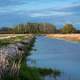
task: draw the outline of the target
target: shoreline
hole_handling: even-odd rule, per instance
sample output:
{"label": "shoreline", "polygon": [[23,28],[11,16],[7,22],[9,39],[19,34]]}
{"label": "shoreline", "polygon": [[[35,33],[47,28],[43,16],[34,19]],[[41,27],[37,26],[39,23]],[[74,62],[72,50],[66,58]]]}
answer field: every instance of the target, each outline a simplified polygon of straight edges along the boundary
{"label": "shoreline", "polygon": [[[6,80],[13,80],[16,79],[16,80],[20,80],[18,76],[20,75],[21,69],[23,63],[23,60],[22,60],[25,55],[28,55],[28,53],[31,50],[32,45],[34,43],[33,41],[34,41],[34,39],[35,38],[34,35],[25,35],[25,36],[21,37],[18,38],[18,39],[21,39],[19,41],[15,42],[15,39],[17,39],[17,38],[14,39],[13,42],[15,42],[15,43],[8,43],[6,41],[7,45],[6,44],[2,44],[0,48],[0,78],[1,80],[5,80],[6,79]],[[10,37],[8,40],[10,39],[12,41]],[[25,54],[25,50],[27,50]],[[3,43],[5,42],[2,40]],[[4,47],[3,45],[5,45]],[[23,38],[23,37],[25,37]],[[5,40],[5,39],[4,39]],[[24,70],[24,69],[23,69]],[[16,75],[15,74],[16,74]]]}
{"label": "shoreline", "polygon": [[[9,80],[15,80],[13,79],[18,80],[28,80],[26,79],[31,80],[41,80],[41,77],[49,75],[53,75],[52,74],[56,77],[55,78],[58,76],[60,76],[61,72],[58,70],[52,69],[40,68],[32,67],[28,67],[28,65],[26,63],[26,57],[30,55],[30,52],[33,48],[35,41],[36,38],[35,35],[24,35],[24,37],[20,37],[16,36],[12,41],[12,37],[10,37],[8,38],[8,42],[5,42],[3,41],[6,41],[6,38],[2,39],[1,40],[2,44],[0,48],[1,52],[0,50],[0,66],[1,64],[2,68],[0,68],[0,79],[2,80],[6,80],[4,79]],[[13,43],[9,43],[9,39],[10,41]],[[7,66],[8,64],[8,68]],[[5,69],[4,67],[5,65]],[[15,41],[16,40],[18,41]]]}
{"label": "shoreline", "polygon": [[61,39],[69,41],[80,41],[80,34],[47,34],[45,35],[49,38]]}

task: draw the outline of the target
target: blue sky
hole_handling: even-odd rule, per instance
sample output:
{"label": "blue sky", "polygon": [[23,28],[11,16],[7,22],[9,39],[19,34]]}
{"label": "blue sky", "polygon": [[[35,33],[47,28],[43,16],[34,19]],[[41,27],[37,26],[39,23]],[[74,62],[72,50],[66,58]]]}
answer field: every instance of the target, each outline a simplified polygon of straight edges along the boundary
{"label": "blue sky", "polygon": [[20,23],[35,22],[47,22],[57,25],[58,28],[65,24],[66,23],[70,23],[74,24],[75,27],[80,29],[80,0],[0,0],[0,26],[9,26],[14,25]]}

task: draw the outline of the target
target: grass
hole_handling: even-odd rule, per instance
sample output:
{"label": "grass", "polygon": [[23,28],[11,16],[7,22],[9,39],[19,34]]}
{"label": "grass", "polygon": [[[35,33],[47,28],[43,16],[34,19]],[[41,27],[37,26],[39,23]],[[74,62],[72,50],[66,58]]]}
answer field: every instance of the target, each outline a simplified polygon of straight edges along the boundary
{"label": "grass", "polygon": [[32,50],[34,45],[35,39],[33,39],[32,43],[28,46],[27,47],[28,53],[25,57],[24,55],[22,62],[21,67],[20,71],[21,69],[20,79],[23,80],[41,80],[41,77],[44,77],[49,75],[53,75],[53,78],[57,79],[55,78],[59,76],[60,76],[61,72],[58,70],[56,69],[52,70],[54,69],[41,68],[32,67],[28,67],[26,63],[26,56],[29,56],[30,54],[31,49]]}
{"label": "grass", "polygon": [[25,62],[23,61],[21,65],[20,74],[20,80],[41,80],[40,77],[40,75],[36,68],[31,68],[26,65],[26,60]]}
{"label": "grass", "polygon": [[25,39],[25,36],[15,36],[17,37],[13,37],[5,39],[0,39],[0,46],[5,46],[11,43],[14,43],[19,42]]}
{"label": "grass", "polygon": [[[3,74],[2,80],[29,80],[27,79],[31,80],[31,79],[32,75],[34,78],[32,78],[32,80],[38,80],[38,78],[35,78],[37,77],[33,74],[34,72],[35,71],[37,73],[34,69],[29,69],[26,64],[26,60],[25,60],[27,55],[32,48],[34,42],[34,38],[31,43],[32,44],[29,44],[26,48],[25,46],[25,50],[24,48],[25,52],[27,52],[27,53],[23,55],[20,59],[23,58],[21,63],[21,67],[19,76],[17,76],[17,73],[15,76],[10,74],[10,71],[5,73],[5,77]],[[5,46],[11,43],[16,43],[16,41],[21,41],[25,39],[25,36],[19,36],[15,37],[14,38],[12,37],[13,38],[2,39],[0,40],[0,44],[1,48],[3,46]],[[15,61],[19,61],[17,60],[15,59]]]}
{"label": "grass", "polygon": [[54,69],[42,68],[37,68],[39,73],[43,76],[50,75],[56,76],[54,77],[60,76],[61,72],[60,71],[55,69],[53,70]]}
{"label": "grass", "polygon": [[27,53],[26,53],[25,54],[23,57],[20,70],[20,80],[41,80],[40,75],[40,74],[36,68],[31,68],[27,66],[26,61],[26,56],[28,56],[29,55],[31,50],[32,50],[32,48],[34,45],[35,39],[33,39],[30,45],[26,46],[28,47],[25,49],[25,53],[26,52],[26,51],[27,48]]}
{"label": "grass", "polygon": [[[42,77],[49,75],[53,75],[54,78],[56,78],[56,77],[61,75],[59,74],[61,74],[59,70],[53,69],[55,70],[44,68],[38,68],[32,67],[28,67],[26,63],[26,58],[29,54],[30,56],[30,52],[33,48],[35,40],[35,37],[30,44],[24,47],[26,48],[24,48],[25,52],[24,55],[21,57],[22,59],[21,63],[20,72],[18,76],[17,75],[13,76],[11,76],[7,74],[3,79],[4,80],[41,80],[41,76]],[[1,46],[6,45],[11,43],[15,43],[15,42],[24,40],[26,38],[23,36],[18,36],[14,38],[0,40],[0,44]]]}

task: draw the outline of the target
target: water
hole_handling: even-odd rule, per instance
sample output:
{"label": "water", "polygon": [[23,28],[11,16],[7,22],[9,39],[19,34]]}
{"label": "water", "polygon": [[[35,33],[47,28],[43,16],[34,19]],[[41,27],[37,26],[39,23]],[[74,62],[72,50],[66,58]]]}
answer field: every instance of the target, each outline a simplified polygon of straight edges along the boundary
{"label": "water", "polygon": [[[34,49],[31,53],[33,54],[29,56],[28,59],[31,59],[27,62],[29,66],[34,66],[44,68],[42,67],[51,68],[55,69],[53,68],[59,69],[63,72],[65,73],[58,79],[61,80],[80,80],[80,43],[76,43],[63,40],[54,39],[46,38],[48,37],[39,36],[41,37],[37,37],[36,42],[34,48],[35,49],[37,49],[35,52]],[[52,80],[51,78],[47,78],[46,80]]]}

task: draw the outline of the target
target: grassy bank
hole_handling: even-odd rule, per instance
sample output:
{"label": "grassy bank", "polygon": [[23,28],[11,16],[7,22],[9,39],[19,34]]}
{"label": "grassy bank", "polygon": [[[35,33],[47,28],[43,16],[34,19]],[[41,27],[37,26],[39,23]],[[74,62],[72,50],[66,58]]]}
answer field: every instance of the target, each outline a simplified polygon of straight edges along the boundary
{"label": "grassy bank", "polygon": [[[0,40],[1,44],[0,42],[0,48],[1,46],[0,51],[0,65],[3,67],[0,67],[0,79],[3,80],[20,80],[21,79],[22,80],[20,76],[22,75],[20,74],[22,69],[24,70],[25,69],[26,70],[27,69],[26,64],[24,66],[24,63],[26,63],[25,58],[27,54],[28,55],[29,52],[32,48],[34,42],[34,38],[32,34],[31,36],[28,35],[24,36],[17,36],[13,38],[13,37],[1,39]],[[23,42],[26,44],[21,43]],[[25,53],[22,52],[26,52],[26,54]],[[4,67],[4,71],[3,69]],[[10,50],[11,49],[13,50]],[[24,80],[24,77],[23,78]]]}
{"label": "grassy bank", "polygon": [[0,46],[4,46],[10,44],[20,42],[23,40],[25,40],[25,36],[27,39],[29,35],[30,36],[32,34],[3,34],[3,36],[0,35]]}
{"label": "grassy bank", "polygon": [[35,40],[35,38],[32,43],[30,43],[32,44],[27,47],[28,51],[28,55],[24,56],[22,61],[21,68],[21,80],[42,80],[42,77],[44,77],[49,75],[53,75],[53,78],[55,78],[59,76],[60,76],[61,72],[58,70],[54,69],[42,68],[32,67],[28,67],[26,63],[26,56],[30,55],[30,51],[33,49]]}
{"label": "grassy bank", "polygon": [[34,38],[31,43],[30,45],[26,46],[25,50],[25,54],[22,59],[20,71],[20,79],[18,80],[41,80],[40,77],[40,75],[36,68],[31,68],[27,66],[26,62],[26,58],[29,54],[30,56],[30,51],[31,51],[34,45],[35,39],[36,38]]}
{"label": "grassy bank", "polygon": [[1,39],[0,41],[1,41],[0,45],[2,46],[0,47],[5,46],[9,44],[13,44],[12,43],[16,44],[17,42],[22,44],[23,45],[24,45],[23,49],[21,46],[20,50],[21,49],[21,47],[24,52],[25,53],[21,56],[16,56],[19,58],[14,58],[15,60],[13,60],[9,61],[13,63],[13,61],[16,62],[14,63],[18,65],[18,62],[20,67],[19,72],[16,73],[20,73],[15,75],[16,74],[11,75],[13,74],[7,74],[10,72],[6,72],[4,76],[3,74],[3,79],[1,80],[42,80],[42,77],[44,77],[48,75],[53,75],[53,77],[59,76],[60,75],[60,71],[59,70],[55,70],[54,68],[54,70],[52,69],[42,68],[30,67],[26,64],[26,60],[27,56],[31,55],[30,54],[30,51],[33,49],[36,37],[35,39],[35,37],[29,40],[26,41],[30,41],[29,44],[25,43],[25,36],[17,36],[13,38],[11,37],[12,38],[7,38],[7,40],[5,39]]}

